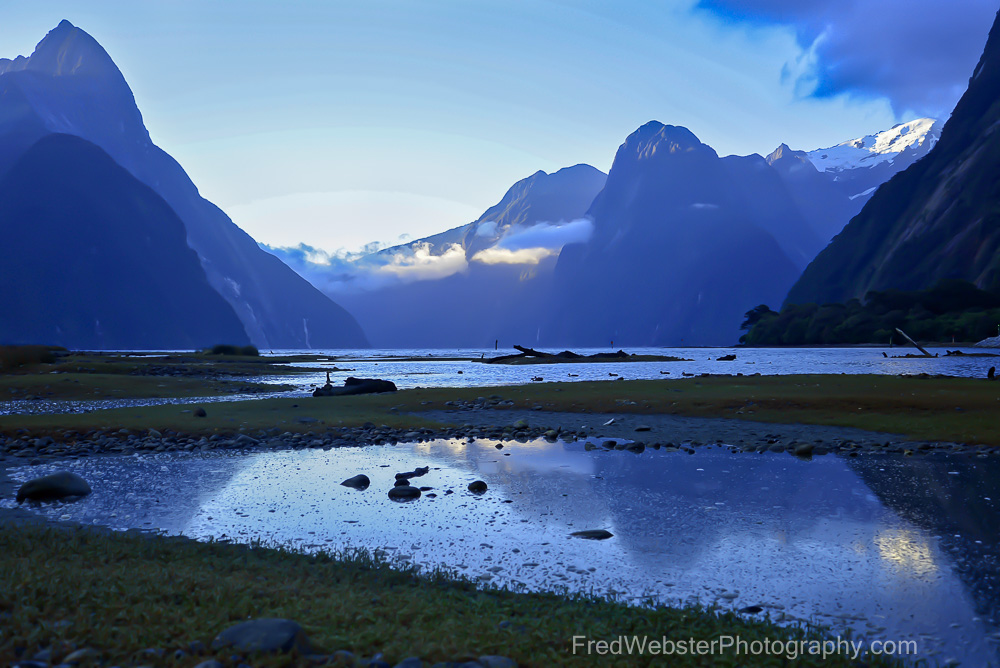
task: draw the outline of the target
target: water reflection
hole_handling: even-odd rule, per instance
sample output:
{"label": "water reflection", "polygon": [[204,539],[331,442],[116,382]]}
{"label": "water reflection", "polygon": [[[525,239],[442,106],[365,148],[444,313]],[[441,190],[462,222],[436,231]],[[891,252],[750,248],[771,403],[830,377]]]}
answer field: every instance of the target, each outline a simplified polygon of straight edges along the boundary
{"label": "water reflection", "polygon": [[[777,454],[737,454],[718,446],[695,453],[586,451],[582,443],[505,443],[451,440],[409,445],[249,454],[215,453],[79,460],[69,463],[91,481],[95,494],[74,505],[42,509],[45,513],[114,526],[152,527],[199,537],[263,538],[304,548],[359,546],[384,550],[390,557],[427,566],[446,565],[472,577],[535,589],[571,589],[674,602],[693,601],[735,608],[759,604],[776,618],[820,621],[839,629],[847,626],[871,638],[919,640],[922,657],[960,657],[976,666],[997,661],[990,639],[997,600],[996,540],[1000,517],[990,499],[1000,497],[996,462],[955,458],[821,457],[808,462]],[[430,472],[412,482],[429,488],[419,501],[401,504],[387,499],[396,472],[428,465]],[[339,485],[340,481],[362,471],[372,479],[371,487],[362,493]],[[615,535],[608,541],[588,541],[569,536],[581,529],[607,529]],[[484,496],[471,495],[465,487],[478,478],[491,486]],[[44,473],[49,465],[14,471],[15,478]]]}

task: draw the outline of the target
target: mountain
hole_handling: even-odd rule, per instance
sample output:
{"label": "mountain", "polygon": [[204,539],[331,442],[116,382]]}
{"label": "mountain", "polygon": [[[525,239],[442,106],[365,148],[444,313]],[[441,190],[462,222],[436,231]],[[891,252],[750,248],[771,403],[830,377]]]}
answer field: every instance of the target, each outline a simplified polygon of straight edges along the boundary
{"label": "mountain", "polygon": [[820,171],[831,176],[846,189],[845,193],[854,198],[865,198],[894,174],[906,168],[928,153],[940,138],[942,122],[931,118],[921,118],[893,126],[888,130],[843,142],[832,147],[813,150],[806,153],[807,159]]}
{"label": "mountain", "polygon": [[[805,224],[786,198],[769,204],[763,199],[782,192],[773,186],[758,198],[754,191],[758,184],[776,181],[764,159],[724,160],[687,129],[651,121],[638,129],[619,148],[605,186],[587,213],[594,223],[594,234],[585,242],[564,247],[555,270],[552,302],[539,339],[559,345],[664,345],[727,345],[735,342],[743,313],[755,305],[782,296],[798,274],[798,269],[772,233]],[[769,208],[780,213],[767,222],[759,214]]]}
{"label": "mountain", "polygon": [[[361,321],[373,344],[379,347],[485,347],[502,340],[506,345],[537,340],[538,314],[548,299],[552,272],[558,252],[567,239],[578,239],[590,232],[590,222],[581,219],[604,184],[607,175],[588,165],[575,165],[550,174],[540,171],[514,184],[496,205],[489,208],[475,221],[443,233],[384,250],[354,262],[351,268],[356,274],[348,276],[332,294]],[[375,288],[361,289],[351,283],[377,280]]]}
{"label": "mountain", "polygon": [[88,34],[64,20],[40,42],[29,58],[0,59],[0,175],[9,170],[29,146],[48,134],[58,133],[76,135],[96,145],[165,200],[184,223],[188,244],[197,254],[210,286],[221,295],[240,319],[247,337],[260,348],[360,347],[368,344],[358,324],[347,312],[273,256],[265,252],[218,208],[203,198],[177,161],[153,144],[126,81],[106,51]]}
{"label": "mountain", "polygon": [[924,158],[908,167],[878,189],[862,210],[808,267],[788,295],[786,303],[841,302],[855,297],[862,298],[871,290],[899,289],[914,290],[926,288],[945,278],[963,278],[986,290],[1000,290],[1000,196],[995,175],[1000,168],[1000,133],[995,132],[1000,120],[1000,13],[966,91],[942,129],[939,140]]}
{"label": "mountain", "polygon": [[248,343],[248,338],[234,311],[210,286],[195,252],[187,245],[184,225],[172,209],[149,187],[141,183],[96,146],[72,135],[49,134],[30,147],[0,181],[0,239],[0,290],[4,303],[4,318],[0,320],[0,343],[39,343],[93,349],[157,348],[162,349],[200,349],[219,342]]}

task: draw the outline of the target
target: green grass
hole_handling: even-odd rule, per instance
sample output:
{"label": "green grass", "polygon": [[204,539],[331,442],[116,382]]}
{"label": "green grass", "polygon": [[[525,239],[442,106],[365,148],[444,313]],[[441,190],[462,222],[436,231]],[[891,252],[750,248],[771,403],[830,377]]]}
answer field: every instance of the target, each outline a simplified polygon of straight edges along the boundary
{"label": "green grass", "polygon": [[[593,639],[613,639],[621,635],[709,639],[728,633],[745,639],[818,637],[815,630],[788,628],[696,607],[646,609],[592,597],[515,593],[494,588],[483,590],[451,573],[399,570],[365,552],[309,556],[284,550],[131,535],[22,526],[0,530],[0,662],[14,662],[20,648],[26,659],[44,647],[53,647],[62,655],[72,647],[98,649],[107,665],[126,665],[147,647],[166,650],[167,658],[143,657],[140,662],[149,665],[192,665],[206,657],[175,663],[168,656],[197,640],[209,647],[216,633],[247,618],[282,617],[299,621],[316,647],[325,651],[346,650],[365,657],[381,651],[391,663],[415,655],[431,661],[454,660],[488,654],[507,655],[523,666],[575,665],[616,666],[664,665],[662,657],[573,656],[572,637],[581,634]],[[672,657],[670,666],[786,665],[783,661],[730,656]],[[295,657],[274,656],[253,660],[255,666],[295,664]],[[817,660],[796,665],[850,665],[847,660],[821,662]],[[225,661],[232,651],[211,654]]]}
{"label": "green grass", "polygon": [[[994,418],[1000,406],[1000,382],[962,378],[928,378],[869,375],[803,375],[746,377],[722,376],[666,380],[609,381],[549,383],[493,388],[436,388],[407,390],[389,394],[318,398],[272,399],[206,404],[207,418],[194,418],[190,406],[169,405],[111,410],[85,414],[6,416],[0,420],[0,431],[9,432],[22,428],[40,432],[99,428],[162,429],[201,433],[277,427],[288,431],[310,431],[340,426],[358,426],[368,422],[396,427],[419,427],[436,425],[418,415],[421,410],[447,408],[444,402],[499,395],[523,409],[539,405],[549,411],[688,415],[702,417],[723,417],[763,422],[835,425],[901,434],[917,440],[937,440],[1000,446],[1000,422]],[[495,411],[497,425],[506,422],[502,411]]]}

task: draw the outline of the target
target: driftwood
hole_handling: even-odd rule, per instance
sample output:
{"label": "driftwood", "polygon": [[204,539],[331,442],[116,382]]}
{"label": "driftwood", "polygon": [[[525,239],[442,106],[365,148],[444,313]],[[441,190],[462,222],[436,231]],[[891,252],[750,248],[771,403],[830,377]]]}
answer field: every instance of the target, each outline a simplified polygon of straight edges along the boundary
{"label": "driftwood", "polygon": [[553,354],[518,345],[512,346],[521,354],[501,356],[484,360],[485,363],[509,363],[532,358],[554,363],[578,360],[612,360],[626,358],[630,356],[622,350],[612,353],[599,353],[592,355],[581,355],[568,350]]}
{"label": "driftwood", "polygon": [[895,328],[895,331],[902,335],[906,340],[920,351],[924,356],[929,357],[936,357],[936,355],[932,355],[925,349],[918,344],[899,328]]}
{"label": "driftwood", "polygon": [[362,379],[350,377],[345,380],[343,387],[334,387],[329,379],[329,374],[328,379],[325,385],[314,390],[313,397],[330,396],[343,396],[374,393],[391,392],[397,391],[395,384],[390,381],[378,379]]}

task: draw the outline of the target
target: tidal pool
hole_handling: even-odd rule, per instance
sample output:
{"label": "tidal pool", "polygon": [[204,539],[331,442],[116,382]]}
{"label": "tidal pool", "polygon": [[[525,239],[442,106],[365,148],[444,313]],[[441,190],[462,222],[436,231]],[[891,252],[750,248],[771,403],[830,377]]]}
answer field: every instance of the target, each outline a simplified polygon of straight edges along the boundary
{"label": "tidal pool", "polygon": [[[188,453],[86,458],[9,470],[13,479],[24,480],[59,469],[75,470],[89,480],[95,492],[80,502],[36,507],[50,517],[120,528],[138,528],[245,542],[260,539],[308,550],[359,547],[382,551],[388,558],[430,567],[445,566],[475,579],[534,590],[565,590],[617,595],[631,601],[697,602],[735,609],[758,605],[778,621],[805,620],[829,625],[835,633],[847,627],[870,640],[917,640],[920,658],[943,662],[955,658],[972,665],[998,665],[997,642],[1000,512],[1000,466],[995,460],[953,456],[909,458],[869,455],[854,458],[826,456],[803,462],[785,454],[737,454],[722,446],[702,448],[692,455],[681,452],[586,451],[584,442],[503,443],[488,439],[301,451]],[[417,501],[398,503],[387,498],[395,474],[422,466],[431,470],[410,483],[431,488]],[[364,492],[341,486],[342,479],[365,472],[373,483]],[[603,542],[572,537],[572,531],[606,529],[615,536]],[[466,490],[469,481],[485,480],[490,488],[480,497]]]}

